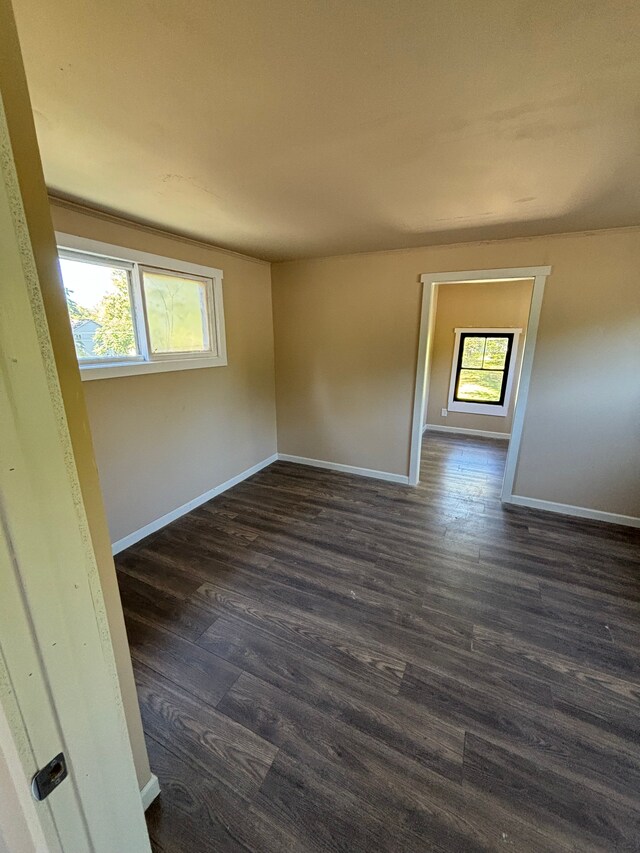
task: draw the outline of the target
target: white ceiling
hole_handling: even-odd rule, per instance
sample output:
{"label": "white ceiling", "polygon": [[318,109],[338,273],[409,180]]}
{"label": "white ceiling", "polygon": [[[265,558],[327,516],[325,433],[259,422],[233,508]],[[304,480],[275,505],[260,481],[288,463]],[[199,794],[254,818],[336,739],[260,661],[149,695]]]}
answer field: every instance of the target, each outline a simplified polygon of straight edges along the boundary
{"label": "white ceiling", "polygon": [[640,3],[609,0],[105,0],[14,0],[47,182],[53,193],[263,258],[277,259],[640,224]]}

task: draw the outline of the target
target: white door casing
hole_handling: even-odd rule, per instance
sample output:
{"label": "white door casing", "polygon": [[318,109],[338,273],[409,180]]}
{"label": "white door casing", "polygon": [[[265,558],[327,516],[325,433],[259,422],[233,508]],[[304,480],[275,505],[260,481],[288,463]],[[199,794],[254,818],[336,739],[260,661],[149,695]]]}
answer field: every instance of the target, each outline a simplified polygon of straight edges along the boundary
{"label": "white door casing", "polygon": [[506,504],[512,500],[534,356],[539,322],[546,280],[553,270],[549,265],[523,268],[510,268],[434,273],[426,273],[421,276],[423,290],[411,433],[409,469],[409,484],[417,485],[419,480],[421,448],[425,405],[428,397],[429,363],[435,324],[438,286],[443,284],[486,283],[501,281],[520,281],[526,278],[533,281],[532,297],[520,370],[520,376],[505,467],[501,498]]}
{"label": "white door casing", "polygon": [[62,750],[70,767],[69,777],[42,803],[20,796],[36,850],[107,853],[146,853],[150,849],[123,711],[102,593],[75,465],[1,98],[0,101],[0,435],[0,716],[0,736],[10,739],[19,767],[12,767],[17,791],[28,790],[32,774]]}

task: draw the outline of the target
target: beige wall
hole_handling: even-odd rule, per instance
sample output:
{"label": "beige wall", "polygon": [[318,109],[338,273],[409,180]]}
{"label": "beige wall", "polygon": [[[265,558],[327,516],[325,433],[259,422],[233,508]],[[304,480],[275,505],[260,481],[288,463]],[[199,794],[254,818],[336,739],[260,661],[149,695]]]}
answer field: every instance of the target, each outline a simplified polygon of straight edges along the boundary
{"label": "beige wall", "polygon": [[117,541],[215,487],[276,452],[273,343],[270,266],[264,263],[105,217],[53,203],[52,212],[56,230],[127,247],[222,269],[228,358],[228,366],[83,382],[83,386],[112,540]]}
{"label": "beige wall", "polygon": [[356,255],[278,264],[272,268],[277,381],[278,447],[280,452],[407,475],[419,323],[421,273],[553,264],[545,293],[515,491],[518,495],[640,517],[640,284],[640,229],[619,230]]}
{"label": "beige wall", "polygon": [[447,408],[455,339],[454,328],[478,327],[483,328],[521,328],[522,332],[515,355],[515,376],[518,378],[531,300],[532,281],[513,282],[495,282],[464,284],[443,284],[438,287],[437,305],[430,374],[428,404],[425,411],[425,422],[432,425],[497,432],[510,434],[515,398],[515,384],[506,416],[481,415],[462,412],[449,412],[447,417],[442,417],[441,408]]}
{"label": "beige wall", "polygon": [[101,582],[126,720],[139,784],[141,788],[149,781],[150,771],[141,722],[127,639],[113,561],[103,501],[98,479],[91,436],[62,286],[60,282],[53,230],[27,86],[10,4],[5,0],[0,0],[0,85],[23,203],[50,332],[74,455]]}

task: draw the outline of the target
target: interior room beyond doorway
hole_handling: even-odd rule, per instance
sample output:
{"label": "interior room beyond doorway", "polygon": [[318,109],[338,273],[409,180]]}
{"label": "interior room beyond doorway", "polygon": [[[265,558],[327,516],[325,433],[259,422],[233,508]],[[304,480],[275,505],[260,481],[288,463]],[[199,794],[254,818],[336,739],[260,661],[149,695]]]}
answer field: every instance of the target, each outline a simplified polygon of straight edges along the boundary
{"label": "interior room beyond doorway", "polygon": [[424,429],[445,432],[470,432],[508,439],[510,434],[532,294],[531,279],[512,282],[498,281],[440,285],[438,292],[428,386],[429,392],[424,417]]}

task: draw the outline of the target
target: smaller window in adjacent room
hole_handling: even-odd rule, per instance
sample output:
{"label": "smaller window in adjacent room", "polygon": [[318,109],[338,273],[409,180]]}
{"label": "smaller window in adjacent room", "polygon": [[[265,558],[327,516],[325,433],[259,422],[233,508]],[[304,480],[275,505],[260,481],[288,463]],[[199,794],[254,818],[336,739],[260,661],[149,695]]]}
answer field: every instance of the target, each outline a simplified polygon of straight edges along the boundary
{"label": "smaller window in adjacent room", "polygon": [[58,235],[61,270],[74,342],[83,380],[135,374],[226,365],[226,356],[222,294],[222,271],[66,235]]}
{"label": "smaller window in adjacent room", "polygon": [[505,416],[508,410],[513,383],[518,342],[521,329],[455,329],[455,339],[448,407],[449,411]]}

